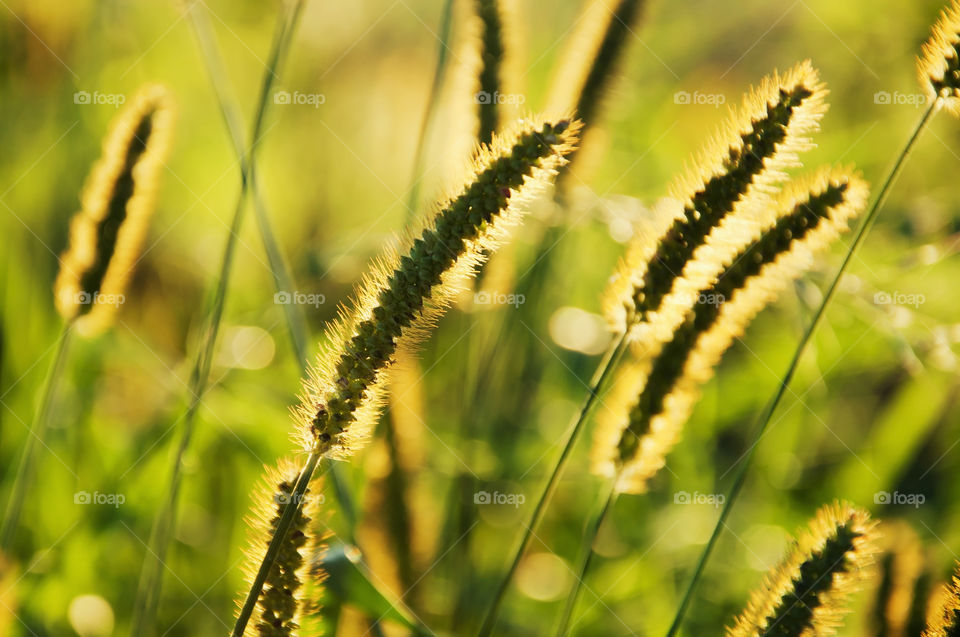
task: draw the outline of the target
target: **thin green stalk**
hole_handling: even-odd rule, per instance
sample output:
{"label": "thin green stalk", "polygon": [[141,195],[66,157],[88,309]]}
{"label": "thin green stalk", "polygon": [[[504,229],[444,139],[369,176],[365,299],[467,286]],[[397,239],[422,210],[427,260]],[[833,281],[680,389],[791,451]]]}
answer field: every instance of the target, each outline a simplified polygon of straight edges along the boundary
{"label": "thin green stalk", "polygon": [[564,637],[568,634],[570,622],[578,600],[580,592],[594,555],[594,546],[600,529],[617,498],[618,494],[615,487],[617,480],[612,480],[609,485],[608,492],[602,496],[600,507],[585,532],[581,547],[581,558],[575,581],[572,589],[568,595],[557,632],[557,637]]}
{"label": "thin green stalk", "polygon": [[71,335],[71,322],[63,324],[57,339],[53,358],[42,385],[39,404],[36,409],[33,426],[27,437],[26,443],[17,472],[0,533],[0,551],[8,552],[12,545],[18,526],[24,500],[32,479],[38,444],[43,442],[49,421],[53,400],[63,371]]}
{"label": "thin green stalk", "polygon": [[437,63],[428,98],[427,106],[421,126],[413,166],[412,184],[409,193],[407,204],[407,227],[415,218],[418,203],[423,164],[430,125],[434,118],[438,103],[447,64],[449,47],[448,43],[451,29],[453,0],[446,0],[442,10],[440,30],[438,38],[438,46]]}
{"label": "thin green stalk", "polygon": [[[155,619],[160,593],[167,549],[175,527],[179,492],[182,481],[182,461],[191,441],[196,416],[207,387],[217,335],[224,310],[237,239],[242,223],[249,183],[246,173],[242,171],[240,191],[225,246],[217,284],[190,380],[190,397],[188,407],[184,415],[179,440],[173,458],[166,498],[152,528],[138,589],[131,625],[131,635],[138,637],[151,634],[155,627]],[[297,2],[279,16],[267,69],[263,79],[248,148],[241,160],[241,165],[252,165],[269,97],[276,73],[285,55],[303,2]]]}
{"label": "thin green stalk", "polygon": [[626,334],[623,334],[609,347],[591,380],[589,393],[569,434],[559,457],[540,495],[508,568],[497,587],[493,600],[485,616],[477,636],[484,637],[491,635],[496,622],[498,612],[510,582],[516,571],[536,528],[545,514],[547,505],[556,489],[561,475],[569,459],[570,454],[593,408],[600,393],[628,346]]}
{"label": "thin green stalk", "polygon": [[841,279],[888,196],[891,188],[902,171],[906,160],[921,134],[925,130],[940,104],[938,98],[925,110],[886,178],[872,205],[860,225],[840,265],[810,323],[800,340],[785,373],[755,430],[752,442],[740,463],[740,467],[726,498],[723,508],[709,540],[702,552],[692,577],[687,587],[674,619],[666,635],[672,637],[676,635],[692,600],[692,596],[735,502],[742,490],[755,450],[766,431],[774,413],[794,376],[802,356],[835,293]]}
{"label": "thin green stalk", "polygon": [[[186,10],[217,98],[219,107],[240,165],[242,177],[248,180],[259,232],[263,243],[276,292],[293,292],[295,285],[288,265],[274,233],[267,208],[258,184],[255,163],[251,161],[249,167],[244,160],[244,142],[239,111],[235,100],[231,99],[223,63],[204,12],[199,10],[196,4],[192,4]],[[309,350],[309,331],[304,317],[297,304],[287,303],[281,306],[294,352],[302,376],[307,375]],[[328,471],[333,489],[346,524],[346,541],[355,544],[356,509],[353,496],[337,465],[331,465]]]}

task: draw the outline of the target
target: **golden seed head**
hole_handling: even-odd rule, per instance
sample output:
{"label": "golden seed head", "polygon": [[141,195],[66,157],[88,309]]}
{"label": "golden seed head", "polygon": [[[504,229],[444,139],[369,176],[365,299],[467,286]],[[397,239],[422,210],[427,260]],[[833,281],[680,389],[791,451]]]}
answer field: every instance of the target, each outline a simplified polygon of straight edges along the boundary
{"label": "golden seed head", "polygon": [[943,10],[933,28],[931,38],[923,45],[921,54],[918,59],[918,78],[930,101],[938,99],[947,110],[955,115],[960,116],[960,1],[952,0],[950,5]]}
{"label": "golden seed head", "polygon": [[[305,620],[312,621],[318,607],[319,587],[325,576],[316,566],[317,558],[325,550],[327,534],[318,530],[318,523],[322,503],[321,482],[315,481],[312,488],[305,493],[283,544],[259,594],[255,612],[245,631],[245,637],[292,637]],[[264,476],[251,497],[254,504],[254,516],[248,520],[251,532],[246,564],[246,579],[251,586],[285,507],[293,503],[292,496],[301,466],[291,459],[286,458],[279,461],[276,467],[265,467]]]}
{"label": "golden seed head", "polygon": [[493,144],[480,146],[473,175],[463,188],[405,240],[402,252],[387,251],[374,265],[357,292],[351,307],[341,311],[341,317],[328,332],[324,347],[305,384],[295,416],[300,425],[298,435],[303,447],[333,457],[343,458],[352,454],[368,437],[384,396],[384,383],[398,351],[414,347],[490,252],[502,243],[510,226],[519,221],[525,201],[549,181],[575,144],[580,122],[562,119],[553,123],[520,120],[512,132],[494,136]]}
{"label": "golden seed head", "polygon": [[762,586],[754,591],[746,609],[736,620],[735,626],[727,631],[728,637],[759,637],[773,634],[798,637],[820,637],[834,634],[848,610],[845,606],[849,596],[871,577],[876,551],[877,530],[867,513],[846,503],[834,503],[821,508],[808,528],[801,531],[796,542],[783,562],[768,573]]}
{"label": "golden seed head", "polygon": [[148,85],[141,88],[115,119],[104,141],[102,155],[90,174],[82,196],[81,209],[71,220],[69,246],[62,256],[54,292],[57,309],[64,319],[75,322],[77,331],[92,336],[109,327],[120,304],[124,302],[127,283],[139,258],[152,213],[161,170],[172,136],[174,113],[171,97],[161,85]]}
{"label": "golden seed head", "polygon": [[958,563],[954,574],[945,594],[935,612],[929,626],[923,633],[923,637],[957,637],[960,633],[960,563]]}
{"label": "golden seed head", "polygon": [[711,378],[724,353],[758,313],[794,279],[813,264],[813,254],[823,250],[847,227],[848,221],[865,208],[868,185],[849,170],[824,168],[812,176],[796,180],[785,187],[767,215],[746,228],[729,223],[715,231],[715,242],[739,246],[714,284],[691,294],[690,308],[667,341],[652,354],[638,356],[636,361],[625,364],[617,375],[613,390],[599,413],[592,453],[594,473],[616,477],[619,492],[638,493],[645,491],[649,480],[663,467],[666,455],[680,438],[683,427],[699,397],[700,387]]}
{"label": "golden seed head", "polygon": [[672,217],[658,222],[660,234],[637,236],[609,285],[604,300],[605,313],[614,332],[628,332],[633,342],[642,342],[647,355],[655,355],[657,347],[672,335],[702,288],[709,286],[735,255],[740,242],[726,243],[717,240],[715,231],[726,224],[738,227],[737,233],[751,232],[774,204],[772,196],[787,177],[787,169],[799,166],[799,154],[813,146],[809,135],[817,129],[825,109],[826,90],[814,68],[806,60],[782,75],[775,72],[744,97],[743,103],[697,156],[692,168],[671,187]]}

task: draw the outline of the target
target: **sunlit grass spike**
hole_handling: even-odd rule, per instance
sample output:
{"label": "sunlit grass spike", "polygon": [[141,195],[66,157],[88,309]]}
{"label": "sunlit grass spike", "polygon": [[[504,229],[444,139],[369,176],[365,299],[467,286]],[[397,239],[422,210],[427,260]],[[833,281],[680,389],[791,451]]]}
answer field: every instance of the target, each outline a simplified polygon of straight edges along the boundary
{"label": "sunlit grass spike", "polygon": [[943,10],[934,26],[931,38],[923,45],[921,54],[918,60],[918,74],[920,83],[930,100],[940,99],[944,107],[955,115],[960,116],[960,2],[952,0],[949,6]]}
{"label": "sunlit grass spike", "polygon": [[399,350],[413,348],[490,250],[504,240],[506,228],[520,218],[524,200],[545,184],[573,147],[580,122],[565,120],[547,123],[520,120],[514,132],[496,136],[491,146],[482,145],[475,162],[475,172],[461,192],[439,208],[419,231],[412,232],[401,252],[389,251],[376,262],[356,294],[356,300],[328,332],[323,351],[304,386],[301,405],[296,411],[302,444],[306,449],[333,457],[347,457],[366,440],[382,402],[384,382]]}
{"label": "sunlit grass spike", "polygon": [[[313,560],[318,552],[323,550],[325,537],[317,534],[313,523],[319,515],[321,496],[309,490],[303,496],[304,504],[296,512],[294,522],[259,595],[254,618],[246,627],[245,637],[287,637],[303,634],[298,630],[305,618],[316,612],[318,586],[324,576],[312,567]],[[275,468],[267,468],[263,480],[252,497],[254,504],[254,516],[249,520],[251,528],[251,544],[247,552],[248,564],[252,571],[247,574],[247,581],[252,584],[256,569],[263,557],[266,545],[274,533],[281,513],[291,498],[300,468],[294,461],[286,459],[280,461]]]}
{"label": "sunlit grass spike", "polygon": [[[865,206],[868,187],[859,177],[844,169],[823,169],[812,176],[787,184],[772,210],[776,211],[766,226],[738,237],[727,237],[724,241],[739,241],[741,248],[713,286],[702,291],[669,341],[653,359],[639,358],[623,367],[599,418],[592,452],[594,472],[616,478],[618,492],[643,493],[650,478],[662,468],[667,453],[674,447],[698,398],[701,385],[710,379],[724,352],[755,317],[788,284],[812,264],[813,254],[826,248]],[[720,234],[737,234],[737,227],[725,227]]]}
{"label": "sunlit grass spike", "polygon": [[474,0],[475,8],[480,24],[480,57],[479,90],[477,97],[479,116],[479,141],[483,143],[491,143],[494,133],[498,130],[500,118],[498,96],[502,89],[501,74],[505,45],[503,17],[500,5],[502,0]]}
{"label": "sunlit grass spike", "polygon": [[958,565],[947,592],[937,609],[929,626],[923,633],[923,637],[960,637],[960,563]]}
{"label": "sunlit grass spike", "polygon": [[105,139],[101,158],[92,170],[82,196],[81,209],[71,221],[69,246],[62,256],[60,269],[55,286],[55,300],[58,311],[65,320],[76,321],[76,329],[84,334],[93,335],[109,327],[119,305],[123,303],[128,280],[141,254],[141,249],[153,211],[159,176],[171,139],[174,115],[171,98],[162,86],[148,85],[140,89],[114,120],[111,131]]}
{"label": "sunlit grass spike", "polygon": [[[649,341],[648,336],[661,342],[674,331],[693,303],[689,293],[675,293],[686,281],[695,294],[701,288],[710,285],[734,255],[727,250],[712,247],[712,232],[726,222],[750,225],[771,206],[770,196],[787,177],[786,169],[799,165],[799,154],[813,145],[808,135],[815,131],[824,111],[826,90],[810,63],[802,62],[783,75],[775,72],[764,79],[759,87],[751,91],[713,139],[707,143],[688,172],[672,186],[666,209],[653,232],[636,237],[611,281],[604,300],[605,312],[613,330],[630,334],[632,339]],[[645,342],[644,347],[655,354],[655,343]],[[650,329],[641,333],[637,326],[645,323]]]}
{"label": "sunlit grass spike", "polygon": [[845,605],[849,596],[856,591],[871,574],[876,547],[877,532],[867,513],[844,503],[835,503],[821,508],[807,529],[803,530],[783,562],[768,573],[762,586],[753,593],[746,609],[727,632],[728,637],[759,637],[763,636],[794,637],[817,637],[835,634],[847,609]]}

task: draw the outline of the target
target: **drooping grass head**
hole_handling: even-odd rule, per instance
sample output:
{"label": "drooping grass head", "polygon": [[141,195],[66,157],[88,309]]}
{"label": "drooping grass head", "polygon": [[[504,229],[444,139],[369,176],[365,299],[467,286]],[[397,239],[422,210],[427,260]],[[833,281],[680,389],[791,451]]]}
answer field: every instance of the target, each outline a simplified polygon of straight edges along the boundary
{"label": "drooping grass head", "polygon": [[491,146],[482,146],[475,163],[475,172],[465,187],[430,218],[421,230],[411,233],[401,254],[389,252],[379,260],[358,291],[355,303],[328,332],[325,348],[305,385],[297,413],[303,447],[336,457],[349,456],[366,438],[381,402],[384,382],[398,350],[415,344],[486,255],[502,241],[505,229],[520,217],[523,199],[533,194],[552,176],[574,145],[579,124],[565,119],[549,123],[521,121],[513,132],[497,137]]}
{"label": "drooping grass head", "polygon": [[118,308],[124,301],[127,283],[138,260],[153,210],[159,176],[171,139],[174,113],[171,98],[163,86],[149,85],[141,89],[115,119],[110,132],[105,139],[101,158],[92,170],[82,196],[82,206],[71,222],[69,245],[61,258],[61,266],[55,285],[55,300],[58,311],[67,321],[75,321],[78,330],[90,336],[109,327]]}
{"label": "drooping grass head", "polygon": [[870,577],[876,549],[877,532],[867,513],[844,503],[835,503],[821,508],[807,530],[802,531],[787,557],[767,575],[763,585],[752,594],[746,609],[727,632],[728,637],[817,637],[834,634],[848,610],[845,606],[848,596],[857,590]]}

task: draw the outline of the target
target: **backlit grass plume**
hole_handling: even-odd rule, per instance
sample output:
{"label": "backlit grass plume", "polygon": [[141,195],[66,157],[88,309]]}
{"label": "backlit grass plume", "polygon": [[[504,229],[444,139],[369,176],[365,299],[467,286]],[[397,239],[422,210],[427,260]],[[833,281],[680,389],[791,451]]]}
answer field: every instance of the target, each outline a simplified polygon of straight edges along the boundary
{"label": "backlit grass plume", "polygon": [[809,530],[803,530],[785,560],[767,575],[763,585],[753,593],[746,609],[727,632],[728,637],[755,637],[775,635],[785,637],[814,637],[834,634],[847,610],[845,606],[848,596],[857,590],[870,574],[875,553],[877,532],[867,513],[844,503],[835,503],[821,508],[811,523]]}
{"label": "backlit grass plume", "polygon": [[66,321],[76,321],[76,328],[84,334],[95,334],[109,327],[119,305],[123,302],[128,280],[139,258],[152,213],[160,172],[170,143],[174,113],[170,97],[162,86],[149,85],[142,88],[116,118],[104,142],[102,156],[93,169],[83,193],[81,209],[71,222],[69,246],[61,258],[61,266],[55,287],[55,301],[59,312]]}
{"label": "backlit grass plume", "polygon": [[939,606],[934,613],[931,623],[924,632],[922,637],[960,637],[960,563],[958,565],[948,589],[947,593],[943,598]]}
{"label": "backlit grass plume", "polygon": [[601,105],[614,77],[629,40],[642,12],[644,0],[617,0],[610,2],[603,0],[589,0],[578,22],[576,31],[553,80],[550,102],[552,108],[558,110],[572,110],[583,123],[586,131],[593,126],[598,117]]}
{"label": "backlit grass plume", "polygon": [[[625,365],[599,418],[592,452],[594,471],[602,475],[616,476],[618,492],[635,493],[645,492],[648,480],[663,466],[666,455],[674,445],[699,396],[700,386],[709,379],[723,354],[758,312],[813,263],[813,254],[826,248],[865,206],[868,188],[862,180],[845,169],[823,169],[812,177],[795,180],[784,188],[766,225],[756,235],[728,236],[723,241],[740,241],[741,249],[714,285],[702,291],[674,334],[654,359],[641,359]],[[719,234],[734,234],[735,228],[727,225]]]}
{"label": "backlit grass plume", "polygon": [[524,197],[533,194],[572,150],[579,124],[565,120],[554,123],[519,122],[516,132],[495,137],[493,145],[480,147],[474,175],[459,194],[445,203],[423,228],[406,241],[402,257],[390,250],[379,259],[357,293],[355,302],[330,329],[326,343],[305,385],[297,413],[302,426],[302,444],[312,451],[334,457],[346,457],[366,439],[380,405],[384,380],[398,350],[415,344],[489,250],[494,249],[504,236],[504,228],[519,218]]}
{"label": "backlit grass plume", "polygon": [[724,242],[710,235],[724,223],[747,226],[732,233],[734,237],[750,231],[758,215],[771,206],[770,193],[786,179],[785,169],[798,164],[798,154],[812,146],[808,135],[815,130],[825,109],[825,89],[809,62],[802,62],[782,76],[775,72],[745,97],[742,105],[711,142],[702,150],[692,169],[672,186],[670,199],[675,203],[651,234],[637,235],[611,281],[604,300],[605,312],[615,332],[627,331],[632,339],[642,341],[647,354],[655,355],[657,345],[670,337],[703,288],[709,286],[736,254],[740,241]]}
{"label": "backlit grass plume", "polygon": [[952,0],[951,5],[944,9],[933,29],[932,37],[923,45],[921,55],[918,60],[918,73],[920,82],[930,101],[939,100],[952,114],[960,116],[960,4],[956,0]]}
{"label": "backlit grass plume", "polygon": [[[303,505],[296,511],[293,524],[259,594],[253,619],[247,626],[244,635],[251,637],[285,637],[301,634],[298,630],[305,621],[311,621],[318,608],[318,587],[324,576],[312,568],[312,563],[325,546],[325,536],[316,532],[316,523],[320,510],[321,497],[308,490],[302,497]],[[291,460],[281,460],[276,467],[267,468],[262,482],[252,496],[254,515],[249,521],[251,528],[251,545],[247,552],[248,563],[251,569],[247,576],[248,583],[252,585],[257,567],[262,560],[268,543],[275,531],[285,505],[290,502],[301,467]]]}
{"label": "backlit grass plume", "polygon": [[490,143],[499,125],[499,94],[501,90],[501,68],[503,63],[505,42],[503,32],[504,27],[501,6],[502,0],[474,0],[475,8],[480,25],[480,53],[479,90],[475,96],[478,104],[479,126],[478,140],[482,143]]}

